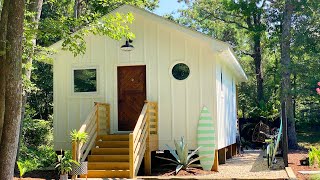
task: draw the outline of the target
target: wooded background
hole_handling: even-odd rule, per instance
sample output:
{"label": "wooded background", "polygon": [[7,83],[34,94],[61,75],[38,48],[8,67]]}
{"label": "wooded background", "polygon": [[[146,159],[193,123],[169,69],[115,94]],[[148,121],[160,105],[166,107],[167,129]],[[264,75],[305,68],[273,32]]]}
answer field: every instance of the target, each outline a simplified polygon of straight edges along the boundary
{"label": "wooded background", "polygon": [[[48,47],[59,40],[63,40],[64,49],[72,51],[75,56],[85,52],[85,44],[83,38],[86,34],[91,33],[108,36],[114,39],[121,39],[121,37],[134,38],[134,34],[131,33],[128,25],[134,21],[134,17],[130,14],[119,14],[115,16],[103,16],[107,13],[125,3],[130,4],[153,11],[158,5],[158,0],[97,0],[93,1],[83,0],[0,0],[1,19],[0,24],[0,140],[1,144],[0,155],[0,179],[9,179],[12,175],[18,147],[19,147],[18,159],[26,164],[30,169],[48,166],[54,162],[55,156],[52,145],[53,88],[52,67],[48,62],[52,61],[48,55],[54,53]],[[177,0],[186,4],[186,8],[179,10],[176,15],[170,14],[164,16],[169,19],[223,41],[230,43],[235,50],[240,62],[248,77],[248,81],[239,85],[239,117],[246,119],[266,119],[271,122],[280,117],[280,106],[282,101],[287,103],[289,143],[289,148],[297,148],[296,132],[311,131],[318,131],[320,124],[319,97],[315,90],[320,79],[319,67],[320,35],[320,2],[310,0],[182,0]],[[98,19],[102,19],[102,23],[97,23]],[[71,35],[77,31],[77,35]],[[18,146],[19,136],[21,140]],[[86,26],[90,28],[81,29]]]}

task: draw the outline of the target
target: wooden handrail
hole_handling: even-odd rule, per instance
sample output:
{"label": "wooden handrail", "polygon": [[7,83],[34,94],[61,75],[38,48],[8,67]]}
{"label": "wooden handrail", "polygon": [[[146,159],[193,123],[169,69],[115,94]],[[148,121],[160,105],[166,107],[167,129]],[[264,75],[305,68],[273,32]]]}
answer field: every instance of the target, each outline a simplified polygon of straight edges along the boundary
{"label": "wooden handrail", "polygon": [[[129,134],[129,149],[130,177],[133,178],[137,175],[140,166],[143,158],[145,158],[145,161],[149,161],[151,157],[150,152],[150,141],[151,129],[153,130],[152,134],[158,134],[158,130],[157,129],[158,125],[158,120],[157,103],[151,102],[145,102],[135,127],[132,133]],[[149,174],[150,172],[150,168],[146,167],[145,166],[146,173]],[[152,118],[153,122],[151,124],[150,121]]]}
{"label": "wooden handrail", "polygon": [[[88,135],[88,141],[80,146],[80,150],[79,152],[81,161],[85,161],[90,151],[95,143],[95,141],[97,137],[100,133],[101,128],[100,125],[100,116],[102,113],[101,107],[105,108],[106,118],[106,128],[103,129],[106,130],[106,133],[109,133],[110,123],[110,105],[105,103],[98,103],[96,102],[94,106],[92,108],[89,114],[84,122],[81,126],[79,130],[79,132],[86,132]],[[76,151],[76,144],[72,144],[72,149],[73,159],[76,160],[75,154],[77,154]]]}

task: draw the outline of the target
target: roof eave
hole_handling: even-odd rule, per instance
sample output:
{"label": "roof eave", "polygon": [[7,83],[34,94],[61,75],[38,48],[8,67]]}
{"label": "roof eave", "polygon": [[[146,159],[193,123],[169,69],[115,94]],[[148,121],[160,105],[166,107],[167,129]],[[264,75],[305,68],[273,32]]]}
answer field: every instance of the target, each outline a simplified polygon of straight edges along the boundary
{"label": "roof eave", "polygon": [[229,66],[234,72],[238,80],[238,82],[246,82],[248,79],[244,71],[236,57],[234,52],[230,46],[229,47],[223,50],[219,51],[219,54],[224,58],[228,59],[227,61],[223,61],[227,64],[229,64]]}

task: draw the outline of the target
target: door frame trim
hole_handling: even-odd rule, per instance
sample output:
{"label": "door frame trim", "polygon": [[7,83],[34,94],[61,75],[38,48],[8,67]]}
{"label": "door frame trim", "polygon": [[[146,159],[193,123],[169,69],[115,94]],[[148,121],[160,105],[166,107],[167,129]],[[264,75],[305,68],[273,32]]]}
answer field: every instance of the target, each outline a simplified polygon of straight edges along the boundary
{"label": "door frame trim", "polygon": [[111,134],[128,134],[132,132],[133,131],[119,131],[118,128],[118,74],[118,70],[117,72],[118,67],[135,66],[145,66],[146,68],[146,97],[148,100],[148,71],[147,64],[143,63],[118,63],[120,64],[115,64],[113,68],[114,70],[114,80],[113,99],[113,117],[111,121],[111,131],[110,129]]}

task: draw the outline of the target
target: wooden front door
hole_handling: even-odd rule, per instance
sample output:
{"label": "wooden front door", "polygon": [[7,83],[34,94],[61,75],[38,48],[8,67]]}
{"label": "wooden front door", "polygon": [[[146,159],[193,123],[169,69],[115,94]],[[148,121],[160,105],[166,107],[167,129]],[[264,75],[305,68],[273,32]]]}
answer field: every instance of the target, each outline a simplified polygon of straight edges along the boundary
{"label": "wooden front door", "polygon": [[144,105],[144,101],[146,100],[146,66],[126,66],[122,67],[118,67],[117,71],[118,79],[118,131],[130,131],[134,130],[136,123]]}

